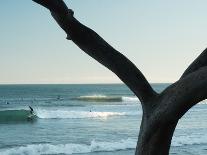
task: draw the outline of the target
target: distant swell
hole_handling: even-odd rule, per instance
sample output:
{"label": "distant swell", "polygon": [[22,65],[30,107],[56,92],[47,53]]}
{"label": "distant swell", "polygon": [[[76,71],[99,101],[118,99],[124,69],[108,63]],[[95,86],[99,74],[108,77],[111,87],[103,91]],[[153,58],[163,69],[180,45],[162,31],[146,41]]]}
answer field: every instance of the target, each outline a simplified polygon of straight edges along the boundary
{"label": "distant swell", "polygon": [[105,118],[113,116],[119,116],[132,115],[136,115],[139,113],[135,113],[117,112],[108,112],[92,111],[93,112],[87,111],[76,111],[58,110],[35,110],[36,113],[39,118],[48,119],[73,119],[90,118]]}
{"label": "distant swell", "polygon": [[74,98],[72,98],[72,100],[76,100],[90,102],[135,102],[139,101],[137,97],[133,96],[135,97],[125,96],[111,96],[97,95],[93,95],[91,96],[82,96]]}
{"label": "distant swell", "polygon": [[[15,122],[29,121],[28,120],[28,116],[30,115],[30,111],[28,110],[3,110],[5,111],[0,111],[0,123]],[[35,117],[31,118],[34,119],[34,118]]]}
{"label": "distant swell", "polygon": [[125,139],[127,140],[122,140],[115,142],[104,142],[92,141],[91,144],[88,145],[84,144],[76,144],[72,143],[68,144],[60,144],[56,145],[48,144],[43,144],[29,145],[18,147],[13,148],[5,150],[0,150],[0,154],[5,155],[12,155],[16,154],[21,155],[33,155],[52,154],[72,154],[81,153],[100,152],[113,151],[130,149],[134,149],[136,145],[136,140],[130,139]]}

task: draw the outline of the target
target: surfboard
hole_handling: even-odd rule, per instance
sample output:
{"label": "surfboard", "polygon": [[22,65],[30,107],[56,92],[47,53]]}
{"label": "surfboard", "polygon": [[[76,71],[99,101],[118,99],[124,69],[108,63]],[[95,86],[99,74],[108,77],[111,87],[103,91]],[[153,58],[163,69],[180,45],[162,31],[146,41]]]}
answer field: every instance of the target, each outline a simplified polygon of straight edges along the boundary
{"label": "surfboard", "polygon": [[30,114],[26,117],[29,119],[32,119],[36,117],[36,114]]}

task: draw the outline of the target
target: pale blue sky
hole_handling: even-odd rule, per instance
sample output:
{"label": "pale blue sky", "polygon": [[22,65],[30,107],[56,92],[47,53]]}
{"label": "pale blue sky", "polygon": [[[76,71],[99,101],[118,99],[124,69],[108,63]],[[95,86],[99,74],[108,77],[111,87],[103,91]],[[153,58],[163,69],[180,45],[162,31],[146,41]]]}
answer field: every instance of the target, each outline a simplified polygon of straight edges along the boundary
{"label": "pale blue sky", "polygon": [[[118,50],[124,54],[136,64],[150,82],[171,82],[176,81],[185,69],[207,46],[207,0],[147,0],[83,0],[65,0],[69,7],[75,11],[75,17],[85,24],[93,29]],[[108,70],[99,64],[75,46],[72,42],[65,39],[66,35],[58,26],[54,21],[47,10],[31,1],[32,0],[1,0],[0,5],[0,79],[0,83],[4,84],[13,83],[117,83],[121,81]]]}

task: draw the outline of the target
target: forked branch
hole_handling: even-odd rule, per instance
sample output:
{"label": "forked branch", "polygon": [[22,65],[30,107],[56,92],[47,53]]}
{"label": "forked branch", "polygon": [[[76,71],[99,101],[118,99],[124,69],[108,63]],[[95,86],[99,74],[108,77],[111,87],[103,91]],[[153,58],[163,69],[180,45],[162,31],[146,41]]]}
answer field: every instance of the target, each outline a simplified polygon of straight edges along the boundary
{"label": "forked branch", "polygon": [[160,96],[163,96],[163,102],[167,102],[167,114],[170,116],[174,117],[174,119],[178,119],[182,117],[190,108],[199,102],[207,98],[207,49],[205,49],[193,62],[185,71],[179,80],[170,86],[165,90],[164,90]]}
{"label": "forked branch", "polygon": [[203,100],[207,98],[207,67],[202,67],[187,75],[170,86],[164,91],[162,92],[161,96],[163,96],[163,103],[166,102],[167,104],[165,113],[170,117],[172,117],[172,119],[179,119],[193,106]]}

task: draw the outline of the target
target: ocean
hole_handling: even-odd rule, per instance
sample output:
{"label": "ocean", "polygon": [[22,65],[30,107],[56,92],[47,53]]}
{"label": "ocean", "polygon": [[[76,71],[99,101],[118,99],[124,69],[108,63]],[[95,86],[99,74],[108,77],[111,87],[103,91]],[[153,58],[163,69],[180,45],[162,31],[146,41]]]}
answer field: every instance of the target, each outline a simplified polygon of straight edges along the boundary
{"label": "ocean", "polygon": [[[67,155],[71,154],[82,155],[134,155],[142,113],[140,102],[134,94],[123,84],[87,84],[67,85],[0,85],[0,155]],[[207,155],[207,106],[206,101],[202,101],[191,109],[179,122],[173,137],[170,154],[175,155]],[[170,84],[152,84],[153,88],[159,93]],[[30,111],[28,106],[32,107],[36,115],[32,119],[28,118]]]}

